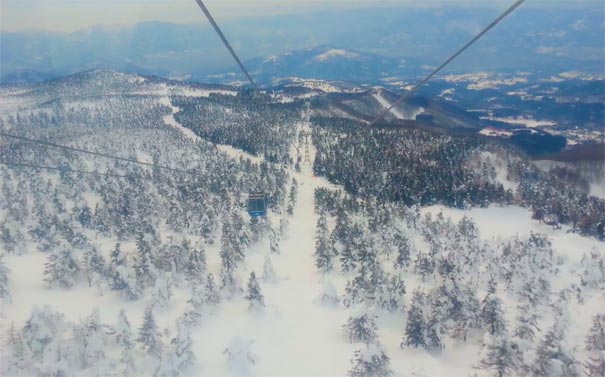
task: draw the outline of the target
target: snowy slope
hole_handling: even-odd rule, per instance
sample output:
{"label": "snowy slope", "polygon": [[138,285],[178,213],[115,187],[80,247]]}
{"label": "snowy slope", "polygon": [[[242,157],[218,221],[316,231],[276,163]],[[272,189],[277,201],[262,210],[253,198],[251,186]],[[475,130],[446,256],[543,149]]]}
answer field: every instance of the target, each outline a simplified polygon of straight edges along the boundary
{"label": "snowy slope", "polygon": [[[389,366],[395,376],[488,376],[494,373],[476,367],[483,356],[484,330],[473,330],[466,341],[444,337],[445,348],[440,352],[430,352],[420,348],[400,347],[410,318],[407,313],[412,304],[412,293],[418,288],[428,293],[438,287],[439,279],[424,279],[410,269],[399,271],[405,279],[406,292],[402,305],[393,311],[360,305],[346,307],[342,301],[348,282],[355,276],[354,272],[320,272],[316,266],[316,225],[320,217],[315,208],[317,188],[335,191],[343,189],[314,175],[311,163],[303,163],[299,172],[290,164],[283,167],[289,177],[298,181],[292,216],[279,206],[279,211],[269,211],[268,228],[259,230],[260,238],[244,248],[244,260],[236,267],[236,276],[244,287],[252,271],[258,276],[265,306],[257,310],[250,310],[249,303],[241,293],[223,299],[218,305],[202,307],[200,324],[188,328],[195,362],[180,369],[184,375],[316,376],[345,376],[350,370],[354,351],[367,348],[359,343],[351,343],[341,328],[352,314],[367,311],[376,314],[378,341],[390,359]],[[498,248],[517,237],[526,239],[534,233],[546,234],[552,245],[555,272],[549,275],[550,293],[546,302],[539,306],[540,322],[539,340],[557,317],[553,309],[561,298],[566,307],[567,332],[565,343],[580,363],[588,359],[584,341],[594,315],[605,310],[604,283],[593,287],[581,287],[580,281],[586,268],[583,258],[591,253],[605,258],[605,243],[569,232],[569,228],[556,229],[531,219],[528,209],[512,206],[460,210],[437,206],[418,209],[419,216],[429,215],[457,225],[465,216],[472,219],[478,230],[478,244],[485,246],[485,259],[498,263]],[[13,301],[2,308],[0,330],[6,335],[11,327],[21,328],[27,321],[33,308],[47,305],[62,314],[70,325],[85,320],[96,306],[100,309],[99,317],[102,324],[113,325],[121,309],[126,312],[136,337],[146,307],[154,297],[149,287],[140,299],[129,302],[115,292],[99,286],[88,287],[83,281],[70,289],[48,288],[44,280],[44,268],[48,254],[36,251],[36,242],[28,241],[24,255],[10,254],[3,260],[11,272],[7,279]],[[164,128],[175,141],[171,147],[195,160],[216,159],[227,163],[207,166],[216,169],[203,178],[211,180],[224,173],[224,177],[235,176],[260,175],[260,169],[247,173],[247,163],[257,168],[264,160],[231,146],[218,145],[216,151],[207,149],[209,143],[178,122],[173,116],[181,110],[172,103],[166,92],[157,97],[154,91],[153,99],[171,111],[160,116]],[[130,375],[152,375],[158,366],[168,362],[177,330],[177,322],[189,308],[188,300],[196,298],[196,291],[176,273],[169,273],[175,282],[167,307],[159,307],[154,310],[165,351],[158,360],[146,355],[139,343],[136,347],[136,368]],[[510,333],[516,324],[518,280],[507,287],[500,281],[498,295],[502,300]],[[415,244],[417,254],[431,252],[423,227],[411,228],[407,219],[397,217],[390,226],[406,233]],[[173,230],[164,218],[161,229],[161,242],[172,245],[172,237],[187,237],[196,244],[205,240],[192,229]],[[221,275],[221,236],[215,242],[204,244],[209,269],[216,279]],[[107,255],[118,238],[87,229],[86,235]],[[332,284],[341,302],[335,305],[322,304],[317,298]],[[378,241],[394,229],[386,227],[369,233],[374,246],[388,248],[392,244]],[[4,370],[16,359],[8,354],[14,350],[3,342],[0,370]],[[392,256],[379,249],[380,263],[386,272],[393,273]],[[351,216],[351,222],[366,225],[374,218],[360,211]],[[130,238],[121,245],[129,255],[136,253],[137,243]],[[462,276],[463,281],[475,279],[479,286],[490,271],[481,270],[476,276]],[[512,189],[516,188],[502,170],[496,178]],[[279,229],[278,253],[270,246],[275,243],[269,230]],[[242,201],[233,196],[234,213],[243,212]],[[263,277],[268,258],[276,275]],[[311,132],[311,125],[303,120],[296,131]],[[95,193],[87,191],[90,206],[101,200]],[[106,357],[115,357],[117,346],[107,346]],[[94,374],[94,366],[74,373]],[[379,93],[374,96],[385,107],[389,105]],[[152,153],[141,144],[138,151],[141,155]],[[315,148],[309,144],[310,160],[315,160]],[[183,185],[183,181],[175,181],[162,189]],[[121,364],[113,358],[106,370]],[[580,289],[582,300],[573,295],[575,287]],[[477,286],[477,295],[482,299],[486,292]],[[217,194],[212,205],[222,204]],[[328,225],[333,229],[335,221],[332,215]],[[404,120],[405,114],[394,112],[395,116]],[[532,362],[533,349],[525,355]],[[491,261],[480,260],[484,269]],[[266,163],[277,170],[277,164]],[[155,190],[153,184],[144,189]]]}

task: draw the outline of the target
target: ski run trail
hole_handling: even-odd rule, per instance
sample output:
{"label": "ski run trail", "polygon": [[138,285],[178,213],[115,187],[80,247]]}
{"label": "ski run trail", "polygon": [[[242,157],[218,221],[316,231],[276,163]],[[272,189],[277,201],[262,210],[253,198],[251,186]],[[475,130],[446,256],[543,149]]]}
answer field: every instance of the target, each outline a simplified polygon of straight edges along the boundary
{"label": "ski run trail", "polygon": [[[265,237],[247,251],[241,283],[245,285],[250,272],[254,271],[259,279],[266,307],[260,312],[250,312],[247,301],[240,299],[223,302],[192,334],[197,361],[203,368],[198,372],[209,376],[239,374],[243,371],[233,371],[225,361],[224,349],[234,339],[240,338],[244,343],[250,343],[251,357],[255,363],[251,375],[266,376],[345,376],[350,368],[350,360],[356,347],[346,342],[341,328],[350,314],[346,311],[320,305],[315,302],[322,291],[322,278],[315,266],[314,256],[315,246],[315,228],[318,216],[314,210],[314,191],[318,187],[337,188],[326,180],[313,175],[312,162],[301,163],[301,172],[289,171],[299,184],[294,216],[289,217],[289,224],[285,238],[280,241],[280,254],[270,253],[269,239]],[[173,116],[180,109],[168,103],[173,113],[164,117],[165,123],[178,129],[186,136],[195,141],[200,139],[191,131],[179,124]],[[216,145],[219,150],[235,158],[242,157],[259,163],[263,159],[227,145]],[[266,258],[269,253],[276,275],[276,280],[272,282],[262,281],[263,267]],[[217,268],[221,265],[217,255],[208,254],[209,266]],[[279,216],[269,213],[269,220],[275,228],[279,227]],[[301,123],[298,130],[310,134],[309,123]],[[315,152],[313,145],[309,143],[310,161],[314,160]],[[291,153],[297,153],[294,147]]]}

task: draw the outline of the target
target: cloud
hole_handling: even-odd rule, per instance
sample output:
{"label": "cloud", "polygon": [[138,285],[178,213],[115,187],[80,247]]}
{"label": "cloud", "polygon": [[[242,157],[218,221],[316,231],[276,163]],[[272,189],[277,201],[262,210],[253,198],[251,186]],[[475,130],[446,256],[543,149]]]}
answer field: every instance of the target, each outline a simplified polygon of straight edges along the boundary
{"label": "cloud", "polygon": [[579,20],[578,20],[572,24],[572,28],[577,31],[583,31],[589,28],[586,21],[582,19]]}
{"label": "cloud", "polygon": [[536,50],[536,53],[543,55],[549,55],[558,57],[562,57],[569,56],[568,49],[564,47],[543,46],[539,46]]}

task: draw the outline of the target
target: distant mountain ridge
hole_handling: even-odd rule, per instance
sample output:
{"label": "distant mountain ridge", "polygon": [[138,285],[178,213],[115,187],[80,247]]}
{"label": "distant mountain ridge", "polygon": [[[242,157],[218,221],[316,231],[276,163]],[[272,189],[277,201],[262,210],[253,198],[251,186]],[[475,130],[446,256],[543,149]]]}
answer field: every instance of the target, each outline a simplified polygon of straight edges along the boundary
{"label": "distant mountain ridge", "polygon": [[[466,8],[447,6],[419,8],[406,7],[382,8],[369,5],[367,9],[322,12],[218,21],[243,61],[250,61],[252,71],[259,69],[259,80],[273,76],[306,75],[332,80],[343,79],[375,83],[397,69],[402,57],[408,62],[402,72],[423,65],[434,66],[469,39],[476,30],[494,19],[496,11],[492,8]],[[238,72],[234,63],[210,27],[200,15],[200,21],[193,24],[179,24],[163,22],[145,22],[124,27],[95,27],[71,33],[61,33],[42,31],[0,32],[0,83],[41,81],[95,68],[107,68],[119,71],[196,81],[207,81],[207,74]],[[452,72],[469,72],[487,70],[499,72],[535,71],[556,73],[574,70],[592,73],[602,72],[605,19],[601,5],[569,9],[523,7],[448,69]]]}

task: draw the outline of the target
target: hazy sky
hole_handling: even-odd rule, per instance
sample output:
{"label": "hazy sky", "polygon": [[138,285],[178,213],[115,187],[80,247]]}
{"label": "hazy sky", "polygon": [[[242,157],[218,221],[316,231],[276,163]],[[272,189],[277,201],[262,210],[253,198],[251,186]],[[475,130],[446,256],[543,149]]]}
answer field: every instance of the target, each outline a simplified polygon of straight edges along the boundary
{"label": "hazy sky", "polygon": [[[194,0],[0,0],[0,29],[6,31],[37,29],[60,31],[72,31],[96,25],[112,26],[127,25],[142,21],[160,21],[185,23],[194,22],[205,22]],[[504,9],[513,0],[365,0],[214,0],[205,0],[206,4],[220,22],[221,19],[318,11],[323,9],[389,6],[437,6],[452,5],[475,6],[497,6]],[[599,3],[599,0],[529,0],[525,6],[543,6],[548,3],[552,6],[575,6],[579,3]]]}

